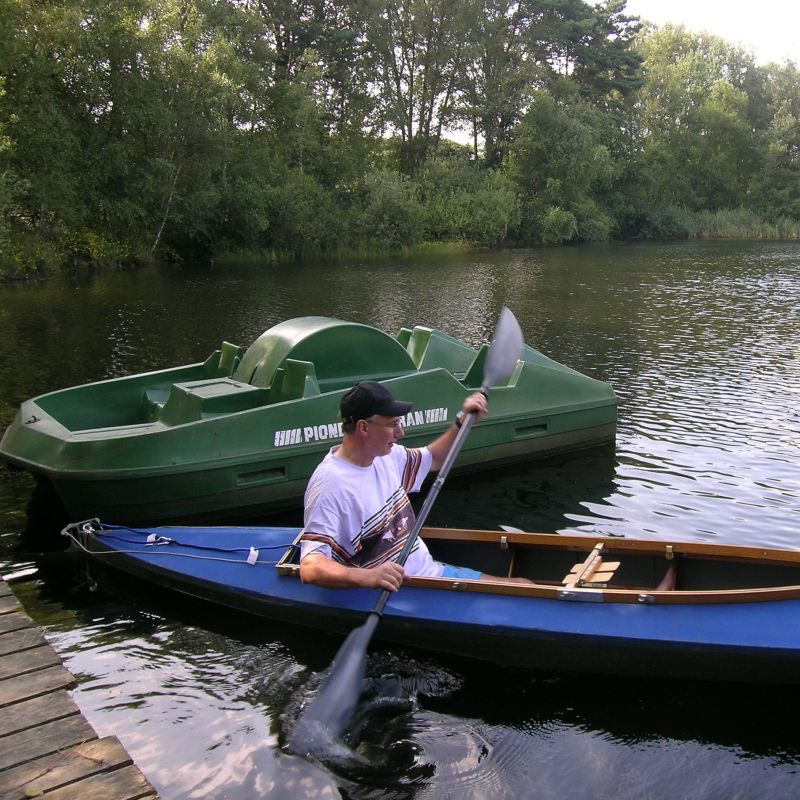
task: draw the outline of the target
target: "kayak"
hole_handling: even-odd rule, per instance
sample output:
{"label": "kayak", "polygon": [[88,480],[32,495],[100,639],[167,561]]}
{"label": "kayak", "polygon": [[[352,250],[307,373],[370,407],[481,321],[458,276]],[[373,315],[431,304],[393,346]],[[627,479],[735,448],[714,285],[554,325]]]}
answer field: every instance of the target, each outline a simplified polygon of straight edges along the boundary
{"label": "kayak", "polygon": [[[424,528],[421,533],[435,558],[495,577],[484,580],[408,577],[398,592],[391,594],[374,637],[385,641],[524,669],[631,676],[772,683],[800,683],[800,552],[756,547],[498,531]],[[138,528],[105,524],[95,519],[70,525],[62,531],[93,561],[179,593],[231,609],[293,625],[345,633],[362,623],[377,599],[376,589],[328,589],[301,582],[297,557],[300,529],[273,527],[170,527]],[[531,583],[505,583],[497,577],[526,577]]]}
{"label": "kayak", "polygon": [[[58,496],[70,520],[96,516],[134,524],[180,521],[231,522],[299,505],[308,479],[329,448],[342,437],[338,411],[341,395],[359,380],[372,379],[384,383],[397,398],[414,402],[414,408],[403,419],[406,446],[424,446],[451,425],[466,396],[479,388],[488,346],[474,349],[439,331],[420,326],[391,335],[370,326],[322,317],[304,317],[285,321],[264,332],[246,351],[228,341],[201,363],[62,389],[24,401],[0,442],[0,459],[29,472]],[[527,346],[506,384],[493,389],[489,416],[475,428],[458,459],[457,472],[611,443],[616,433],[617,399],[610,385],[578,373]]]}

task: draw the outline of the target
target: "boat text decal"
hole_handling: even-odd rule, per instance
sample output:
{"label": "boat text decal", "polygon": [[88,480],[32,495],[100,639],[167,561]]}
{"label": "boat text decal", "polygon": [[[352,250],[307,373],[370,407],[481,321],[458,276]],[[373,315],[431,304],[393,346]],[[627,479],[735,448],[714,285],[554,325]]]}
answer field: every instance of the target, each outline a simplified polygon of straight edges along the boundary
{"label": "boat text decal", "polygon": [[[335,422],[275,431],[274,446],[279,447],[342,438],[342,422]],[[420,425],[445,422],[452,417],[447,407],[438,407],[410,412],[401,418],[404,429]]]}

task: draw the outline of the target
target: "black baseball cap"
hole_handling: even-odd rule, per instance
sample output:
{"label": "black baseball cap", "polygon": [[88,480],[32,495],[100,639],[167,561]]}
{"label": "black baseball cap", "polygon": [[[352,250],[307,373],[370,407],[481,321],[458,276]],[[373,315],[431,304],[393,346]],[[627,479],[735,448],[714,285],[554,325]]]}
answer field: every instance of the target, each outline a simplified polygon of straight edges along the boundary
{"label": "black baseball cap", "polygon": [[366,419],[374,415],[379,415],[392,417],[406,415],[412,408],[414,403],[396,400],[388,389],[378,382],[372,381],[364,381],[357,384],[343,395],[340,404],[340,414],[343,421],[352,423],[362,419]]}

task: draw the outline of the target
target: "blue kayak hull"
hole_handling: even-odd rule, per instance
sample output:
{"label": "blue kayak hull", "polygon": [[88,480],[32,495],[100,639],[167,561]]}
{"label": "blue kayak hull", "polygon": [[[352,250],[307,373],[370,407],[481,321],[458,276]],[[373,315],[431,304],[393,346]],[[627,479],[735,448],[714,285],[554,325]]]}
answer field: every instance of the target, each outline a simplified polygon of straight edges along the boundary
{"label": "blue kayak hull", "polygon": [[[566,592],[561,598],[451,590],[406,585],[389,599],[375,639],[527,669],[661,677],[777,683],[800,683],[800,599],[745,602],[650,603],[644,594],[641,602],[574,601]],[[376,590],[334,590],[303,584],[297,577],[280,574],[275,566],[299,533],[293,528],[105,528],[99,532],[72,526],[73,535],[92,557],[136,577],[218,605],[287,623],[345,633],[362,622],[376,601]],[[147,543],[155,535],[162,543]]]}

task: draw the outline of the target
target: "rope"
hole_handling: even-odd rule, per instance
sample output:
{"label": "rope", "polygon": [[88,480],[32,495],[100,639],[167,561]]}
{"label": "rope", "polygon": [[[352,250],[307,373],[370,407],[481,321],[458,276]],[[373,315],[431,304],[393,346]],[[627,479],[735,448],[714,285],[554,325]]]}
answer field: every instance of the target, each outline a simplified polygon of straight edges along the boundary
{"label": "rope", "polygon": [[[208,545],[199,545],[192,543],[186,543],[179,540],[163,536],[156,536],[155,543],[160,544],[173,544],[192,549],[197,549],[228,553],[245,552],[249,552],[251,547],[233,548],[227,548]],[[108,531],[115,530],[128,531],[134,534],[147,537],[151,535],[154,531],[147,531],[126,526],[120,525],[112,525],[102,524],[102,531]],[[284,549],[288,547],[297,547],[292,543],[288,544],[270,545],[269,544],[256,549]],[[139,540],[134,540],[126,539],[122,537],[105,534],[109,538],[114,538],[127,543],[138,544]]]}
{"label": "rope", "polygon": [[[92,550],[76,537],[71,530],[67,530],[63,533],[85,553],[93,556],[130,555],[160,555],[199,560],[238,564],[247,563],[246,559],[223,558],[212,556],[202,556],[189,553],[181,553],[157,548],[158,545],[170,544],[193,549],[227,553],[246,553],[250,554],[252,549],[259,550],[286,549],[291,548],[298,549],[298,545],[292,543],[266,546],[258,548],[225,548],[184,543],[168,537],[159,537],[150,544],[157,545],[151,551],[133,550]],[[132,533],[149,536],[147,532],[119,525],[109,526],[104,525],[102,530],[126,530]],[[143,544],[140,540],[127,539],[120,536],[106,534],[108,538],[131,544]],[[259,560],[253,563],[268,565],[275,565],[279,560]]]}

